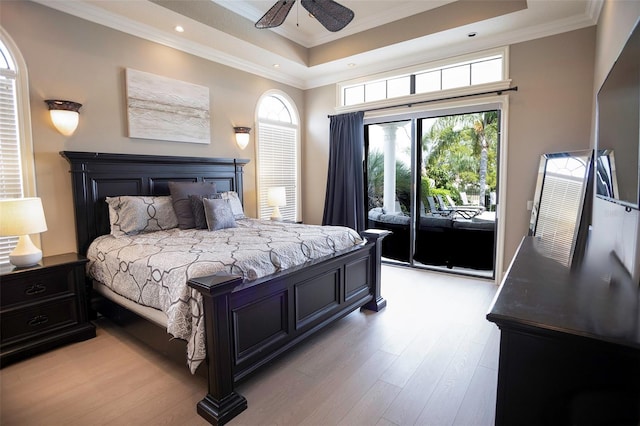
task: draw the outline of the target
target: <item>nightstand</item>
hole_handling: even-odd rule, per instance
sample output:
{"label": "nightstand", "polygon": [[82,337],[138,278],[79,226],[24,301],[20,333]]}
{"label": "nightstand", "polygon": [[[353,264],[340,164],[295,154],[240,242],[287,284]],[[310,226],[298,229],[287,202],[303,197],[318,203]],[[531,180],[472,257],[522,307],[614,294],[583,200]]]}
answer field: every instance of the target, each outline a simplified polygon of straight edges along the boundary
{"label": "nightstand", "polygon": [[65,344],[85,340],[96,336],[95,328],[88,318],[85,285],[85,266],[87,258],[73,253],[46,257],[36,266],[19,269],[10,265],[0,266],[0,367]]}

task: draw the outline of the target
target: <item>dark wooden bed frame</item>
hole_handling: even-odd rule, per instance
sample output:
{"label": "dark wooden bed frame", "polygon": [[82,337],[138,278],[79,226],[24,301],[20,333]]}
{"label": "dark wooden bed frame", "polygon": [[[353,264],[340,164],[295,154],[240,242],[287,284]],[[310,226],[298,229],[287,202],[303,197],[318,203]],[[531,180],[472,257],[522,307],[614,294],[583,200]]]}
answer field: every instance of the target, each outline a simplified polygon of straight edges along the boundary
{"label": "dark wooden bed frame", "polygon": [[[197,405],[197,412],[212,424],[224,424],[248,407],[246,399],[234,390],[235,383],[308,337],[358,308],[378,311],[387,305],[380,293],[381,243],[387,231],[363,231],[364,244],[261,279],[245,282],[241,277],[223,274],[191,279],[188,284],[203,295],[206,337],[208,393]],[[234,190],[243,198],[243,167],[249,160],[76,152],[65,151],[60,153],[71,163],[71,171],[78,251],[84,255],[95,237],[111,232],[105,197],[123,195],[169,195],[168,181],[200,181],[215,182],[218,191]],[[100,313],[108,317],[109,309],[100,310],[109,303],[95,303]],[[161,329],[156,324],[144,321],[150,328]],[[170,337],[163,329],[166,341]]]}

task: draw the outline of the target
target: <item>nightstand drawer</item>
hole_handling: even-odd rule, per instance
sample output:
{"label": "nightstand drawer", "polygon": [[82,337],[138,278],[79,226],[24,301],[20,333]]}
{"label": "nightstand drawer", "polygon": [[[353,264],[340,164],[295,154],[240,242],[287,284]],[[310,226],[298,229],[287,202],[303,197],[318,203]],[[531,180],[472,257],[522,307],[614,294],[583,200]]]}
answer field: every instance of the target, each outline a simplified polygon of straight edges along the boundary
{"label": "nightstand drawer", "polygon": [[36,305],[31,307],[4,312],[2,316],[2,321],[0,325],[1,333],[0,337],[3,345],[10,343],[42,333],[65,326],[78,323],[76,299],[75,296]]}
{"label": "nightstand drawer", "polygon": [[15,268],[11,265],[0,265],[0,368],[28,357],[68,343],[77,342],[95,337],[95,328],[89,321],[87,313],[85,270],[87,259],[75,253],[67,253],[58,255],[44,257],[39,264],[28,268]]}
{"label": "nightstand drawer", "polygon": [[55,268],[45,272],[41,271],[35,271],[30,274],[8,276],[2,277],[2,284],[0,287],[0,306],[5,308],[15,304],[28,303],[35,302],[42,299],[67,292],[70,294],[74,292],[74,278],[72,274],[73,270],[69,268]]}

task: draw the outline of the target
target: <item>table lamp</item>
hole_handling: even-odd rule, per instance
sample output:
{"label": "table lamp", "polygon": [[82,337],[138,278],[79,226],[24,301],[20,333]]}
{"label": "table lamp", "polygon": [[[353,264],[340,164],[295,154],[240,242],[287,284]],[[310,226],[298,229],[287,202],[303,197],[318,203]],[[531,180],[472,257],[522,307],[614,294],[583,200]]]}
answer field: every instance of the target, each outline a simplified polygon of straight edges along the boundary
{"label": "table lamp", "polygon": [[0,236],[19,236],[18,244],[9,256],[10,263],[18,267],[26,267],[36,265],[42,258],[42,251],[33,244],[29,236],[31,234],[43,232],[47,230],[47,226],[40,198],[20,198],[16,199],[4,199],[0,200]]}
{"label": "table lamp", "polygon": [[267,199],[268,205],[274,208],[270,220],[281,221],[282,217],[278,207],[286,206],[286,194],[285,187],[272,187],[268,189]]}

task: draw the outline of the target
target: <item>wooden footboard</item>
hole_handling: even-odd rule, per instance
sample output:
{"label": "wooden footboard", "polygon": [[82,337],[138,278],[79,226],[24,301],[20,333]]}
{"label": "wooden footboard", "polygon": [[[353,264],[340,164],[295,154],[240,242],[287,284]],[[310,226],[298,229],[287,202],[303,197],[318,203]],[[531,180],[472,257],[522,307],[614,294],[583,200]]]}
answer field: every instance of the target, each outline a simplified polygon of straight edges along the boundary
{"label": "wooden footboard", "polygon": [[246,399],[234,390],[234,383],[314,333],[359,308],[377,311],[387,305],[380,293],[381,243],[388,231],[365,231],[362,235],[366,240],[364,246],[307,264],[303,267],[270,276],[268,280],[260,280],[244,283],[241,277],[224,275],[214,275],[190,280],[188,284],[203,295],[204,314],[206,323],[206,338],[208,381],[208,393],[197,405],[198,413],[212,424],[224,424],[248,407]]}

